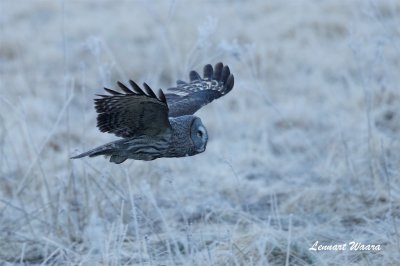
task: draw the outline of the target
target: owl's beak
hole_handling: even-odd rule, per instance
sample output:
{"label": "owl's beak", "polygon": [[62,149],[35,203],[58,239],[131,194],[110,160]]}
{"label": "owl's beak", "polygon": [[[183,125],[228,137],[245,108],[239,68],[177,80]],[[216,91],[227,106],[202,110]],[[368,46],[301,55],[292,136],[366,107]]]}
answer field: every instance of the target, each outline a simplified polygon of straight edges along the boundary
{"label": "owl's beak", "polygon": [[206,149],[206,144],[208,143],[205,143],[198,151],[199,153],[200,151],[200,153],[205,151]]}

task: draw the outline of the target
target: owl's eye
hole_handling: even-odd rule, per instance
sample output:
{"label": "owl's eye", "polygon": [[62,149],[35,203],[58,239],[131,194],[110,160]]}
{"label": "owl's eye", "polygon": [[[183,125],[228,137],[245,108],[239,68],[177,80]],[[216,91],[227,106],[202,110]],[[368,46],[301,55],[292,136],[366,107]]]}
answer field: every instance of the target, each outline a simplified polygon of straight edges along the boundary
{"label": "owl's eye", "polygon": [[203,132],[199,130],[197,132],[197,136],[201,138],[202,138],[203,134]]}

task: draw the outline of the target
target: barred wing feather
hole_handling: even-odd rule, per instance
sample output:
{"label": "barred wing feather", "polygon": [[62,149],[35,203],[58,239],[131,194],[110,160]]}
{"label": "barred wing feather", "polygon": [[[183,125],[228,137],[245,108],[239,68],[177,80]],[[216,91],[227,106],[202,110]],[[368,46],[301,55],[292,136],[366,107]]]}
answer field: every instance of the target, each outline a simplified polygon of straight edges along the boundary
{"label": "barred wing feather", "polygon": [[131,89],[118,81],[118,85],[124,93],[119,92],[106,88],[104,90],[111,95],[98,95],[100,98],[95,99],[95,107],[98,114],[97,119],[97,125],[101,132],[113,133],[117,136],[127,138],[143,135],[158,135],[171,127],[168,118],[168,108],[165,96],[160,89],[158,97],[145,82],[143,91],[134,81],[130,80]]}
{"label": "barred wing feather", "polygon": [[217,99],[231,91],[234,85],[234,77],[230,72],[229,66],[225,66],[221,63],[217,63],[214,68],[209,64],[203,67],[203,78],[195,71],[191,71],[189,75],[190,81],[189,83],[179,80],[177,82],[177,86],[173,88],[169,88],[165,94],[169,108],[169,117],[175,117],[185,115],[192,115],[202,107],[216,99]]}

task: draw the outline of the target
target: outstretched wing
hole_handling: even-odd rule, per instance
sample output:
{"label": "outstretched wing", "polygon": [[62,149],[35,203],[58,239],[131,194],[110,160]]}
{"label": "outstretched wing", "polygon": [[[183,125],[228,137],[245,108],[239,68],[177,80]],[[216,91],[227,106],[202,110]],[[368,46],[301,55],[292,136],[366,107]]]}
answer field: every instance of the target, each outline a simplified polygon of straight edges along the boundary
{"label": "outstretched wing", "polygon": [[165,95],[166,96],[169,108],[169,116],[174,117],[193,114],[203,106],[224,95],[230,92],[234,85],[234,77],[230,72],[229,66],[225,66],[221,63],[217,63],[214,68],[209,64],[205,65],[203,71],[203,78],[195,71],[191,71],[189,76],[190,78],[190,84],[180,80],[177,81],[177,86],[173,88],[169,88]]}
{"label": "outstretched wing", "polygon": [[119,82],[117,83],[124,93],[121,93],[107,88],[103,88],[111,95],[97,95],[102,98],[95,99],[95,107],[98,114],[97,119],[97,125],[100,131],[112,133],[117,136],[127,138],[142,135],[157,135],[172,127],[171,126],[168,119],[168,108],[165,96],[160,89],[158,97],[146,83],[143,83],[144,91],[133,81],[129,80],[132,90],[127,87],[123,84]]}

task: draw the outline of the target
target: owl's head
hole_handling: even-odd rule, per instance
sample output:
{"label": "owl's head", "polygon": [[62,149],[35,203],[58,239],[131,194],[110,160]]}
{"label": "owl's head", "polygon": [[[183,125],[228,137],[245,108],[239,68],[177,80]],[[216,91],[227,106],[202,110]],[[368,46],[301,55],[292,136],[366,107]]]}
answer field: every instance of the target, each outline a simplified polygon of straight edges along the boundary
{"label": "owl's head", "polygon": [[208,139],[208,135],[207,131],[200,118],[196,117],[193,118],[190,128],[190,137],[193,143],[194,147],[194,152],[196,153],[200,153],[205,151]]}

